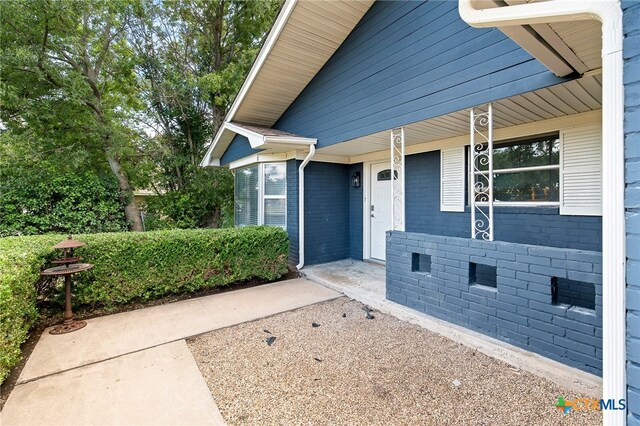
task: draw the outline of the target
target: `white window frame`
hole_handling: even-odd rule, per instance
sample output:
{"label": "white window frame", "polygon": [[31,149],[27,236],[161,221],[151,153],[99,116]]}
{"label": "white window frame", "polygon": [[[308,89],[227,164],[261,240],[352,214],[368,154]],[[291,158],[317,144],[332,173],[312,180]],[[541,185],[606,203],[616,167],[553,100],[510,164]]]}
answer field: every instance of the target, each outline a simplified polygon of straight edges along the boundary
{"label": "white window frame", "polygon": [[[511,201],[509,202],[494,200],[494,206],[509,207],[560,207],[560,201],[541,201],[537,202]],[[494,169],[492,173],[496,174],[515,173],[546,170],[558,170],[561,180],[561,161],[556,165],[532,166],[501,169]],[[470,190],[472,183],[471,164],[472,158],[471,153],[471,149],[468,149],[468,189],[468,205],[471,206],[471,199],[472,191]],[[523,143],[538,138],[543,137],[546,133],[539,135],[530,135],[519,138]],[[558,132],[559,146],[559,158],[562,158],[562,142],[560,132]],[[509,142],[509,140],[494,141],[494,149],[499,147],[501,143]],[[476,204],[484,206],[489,204],[485,202],[476,202]],[[475,172],[475,174],[481,174],[481,172]],[[559,192],[562,190],[559,187]]]}
{"label": "white window frame", "polygon": [[[262,162],[264,163],[258,163],[258,210],[257,215],[258,221],[257,226],[265,226],[265,200],[274,199],[284,200],[285,204],[285,222],[283,226],[277,226],[287,230],[288,217],[287,200],[287,180],[286,176],[287,172],[286,167],[286,162]],[[282,165],[285,169],[285,184],[284,195],[265,195],[265,179],[264,177],[265,165]],[[233,172],[237,172],[245,168],[254,166],[255,162],[236,169]],[[235,179],[234,181],[234,225],[235,223]],[[268,225],[272,227],[276,225]]]}

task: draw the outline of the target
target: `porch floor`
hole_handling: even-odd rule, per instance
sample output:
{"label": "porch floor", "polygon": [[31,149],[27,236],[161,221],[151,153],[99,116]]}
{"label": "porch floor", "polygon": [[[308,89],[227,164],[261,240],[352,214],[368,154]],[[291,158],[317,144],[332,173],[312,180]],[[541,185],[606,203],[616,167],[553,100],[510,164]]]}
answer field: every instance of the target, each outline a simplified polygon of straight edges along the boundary
{"label": "porch floor", "polygon": [[308,266],[301,271],[306,278],[339,292],[368,306],[373,309],[393,316],[401,320],[412,323],[439,334],[465,346],[470,347],[522,370],[530,372],[576,392],[600,396],[602,387],[602,378],[552,360],[466,328],[441,320],[386,299],[386,271],[384,265],[348,259],[330,263]]}
{"label": "porch floor", "polygon": [[342,293],[351,298],[358,300],[363,303],[372,304],[386,300],[386,275],[385,266],[382,264],[347,259],[329,263],[309,266],[304,268],[302,272],[304,276],[311,280]]}

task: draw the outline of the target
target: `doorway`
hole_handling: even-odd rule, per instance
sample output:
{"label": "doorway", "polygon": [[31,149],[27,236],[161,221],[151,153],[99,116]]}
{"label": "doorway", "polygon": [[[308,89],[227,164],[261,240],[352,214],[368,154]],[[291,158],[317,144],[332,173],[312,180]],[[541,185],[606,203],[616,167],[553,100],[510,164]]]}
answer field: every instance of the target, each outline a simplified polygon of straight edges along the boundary
{"label": "doorway", "polygon": [[369,257],[376,260],[386,261],[386,231],[391,230],[391,214],[392,174],[390,166],[388,162],[370,164],[369,183],[368,211],[369,229]]}

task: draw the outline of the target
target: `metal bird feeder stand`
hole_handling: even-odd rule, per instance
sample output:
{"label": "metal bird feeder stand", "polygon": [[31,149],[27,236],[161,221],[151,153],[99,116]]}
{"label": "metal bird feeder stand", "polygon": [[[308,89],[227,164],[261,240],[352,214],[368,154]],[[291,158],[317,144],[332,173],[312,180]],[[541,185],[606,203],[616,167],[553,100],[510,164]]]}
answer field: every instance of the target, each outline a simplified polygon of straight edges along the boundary
{"label": "metal bird feeder stand", "polygon": [[41,276],[56,276],[54,277],[64,276],[65,280],[65,303],[64,322],[50,330],[50,334],[66,334],[81,329],[88,324],[84,321],[75,321],[71,306],[71,275],[93,268],[94,264],[82,263],[78,263],[83,259],[74,255],[74,249],[85,245],[84,243],[72,239],[70,234],[69,237],[61,242],[52,247],[55,249],[60,249],[64,250],[63,257],[52,261],[53,264],[59,265],[45,270],[41,272]]}

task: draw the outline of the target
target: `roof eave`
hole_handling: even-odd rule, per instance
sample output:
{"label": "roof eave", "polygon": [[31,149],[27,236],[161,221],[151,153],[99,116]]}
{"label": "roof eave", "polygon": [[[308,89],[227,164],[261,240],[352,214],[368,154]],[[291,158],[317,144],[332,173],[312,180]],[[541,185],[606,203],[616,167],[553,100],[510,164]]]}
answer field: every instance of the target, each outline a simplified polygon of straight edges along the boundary
{"label": "roof eave", "polygon": [[226,149],[235,136],[239,134],[248,139],[252,149],[264,150],[269,149],[274,151],[291,150],[306,148],[317,143],[317,139],[291,135],[284,135],[280,136],[272,135],[263,135],[235,124],[226,122],[220,128],[200,165],[202,167],[212,166],[216,167],[220,167],[220,159]]}

